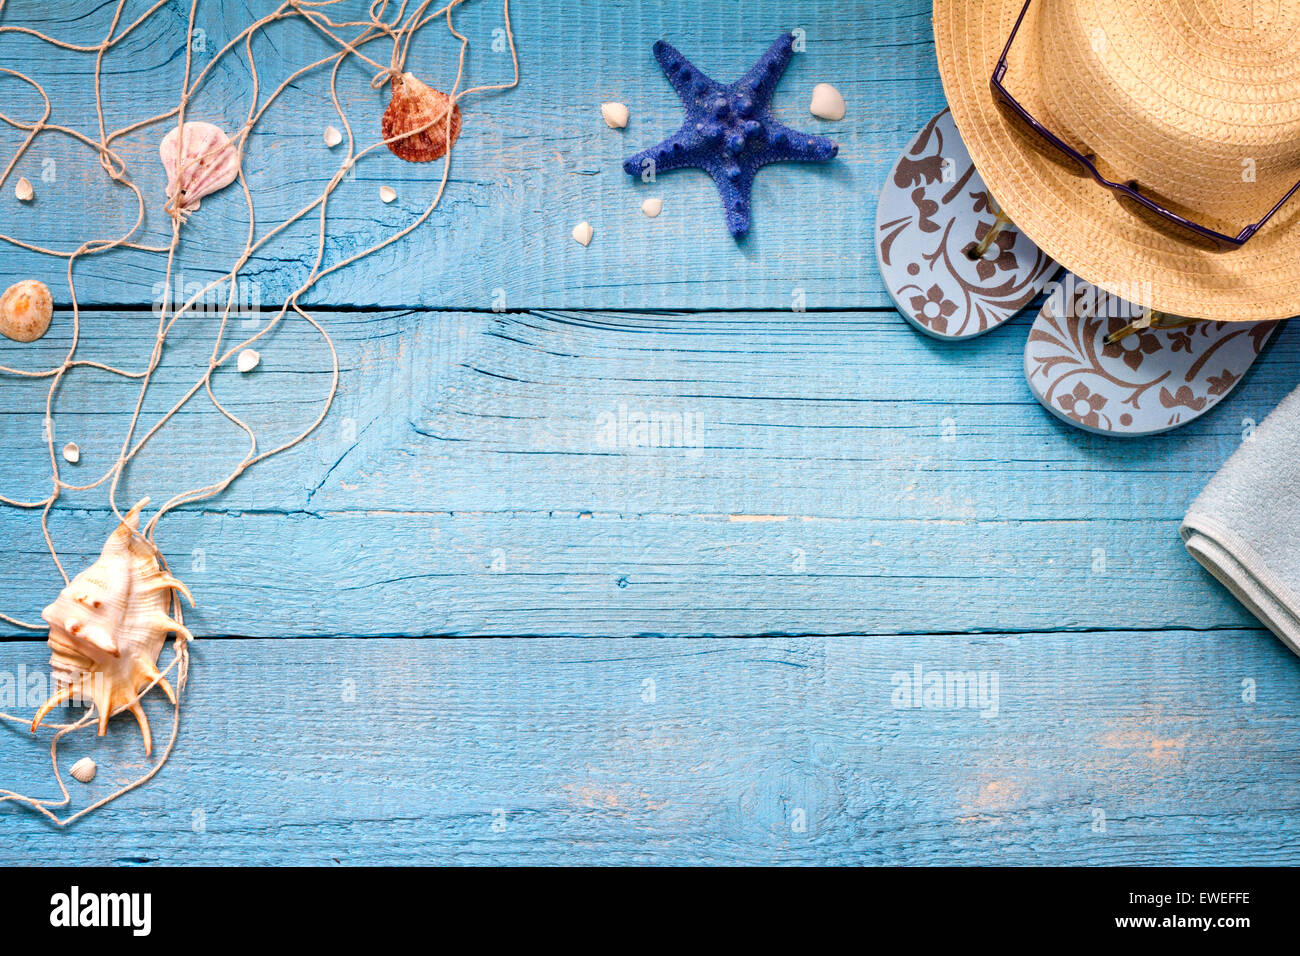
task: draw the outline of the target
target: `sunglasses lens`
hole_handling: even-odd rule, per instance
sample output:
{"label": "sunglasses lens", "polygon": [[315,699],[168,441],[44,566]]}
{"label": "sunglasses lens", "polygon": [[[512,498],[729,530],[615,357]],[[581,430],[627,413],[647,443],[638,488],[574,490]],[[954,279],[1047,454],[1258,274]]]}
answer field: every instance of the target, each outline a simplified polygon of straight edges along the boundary
{"label": "sunglasses lens", "polygon": [[[1040,127],[1024,113],[1022,108],[1011,100],[995,83],[992,87],[993,96],[1001,113],[1012,127],[1019,132],[1025,144],[1065,173],[1084,177],[1092,177],[1092,172],[1080,158],[1058,144]],[[1159,211],[1119,189],[1112,189],[1113,196],[1128,212],[1151,228],[1192,247],[1214,252],[1231,251],[1240,245],[1206,233]],[[1167,203],[1157,196],[1144,195],[1155,205],[1167,208]],[[1130,184],[1130,188],[1137,189],[1136,185]]]}
{"label": "sunglasses lens", "polygon": [[[1112,194],[1122,207],[1146,226],[1186,245],[1207,251],[1226,251],[1236,247],[1232,244],[1203,233],[1174,219],[1169,218],[1123,192],[1115,189]],[[1160,200],[1148,197],[1162,205]]]}
{"label": "sunglasses lens", "polygon": [[995,87],[994,99],[1002,115],[1017,131],[1026,145],[1066,173],[1078,176],[1091,175],[1084,165],[1076,157],[1061,149],[1043,134],[1041,130],[1021,112],[1019,108],[1006,100]]}

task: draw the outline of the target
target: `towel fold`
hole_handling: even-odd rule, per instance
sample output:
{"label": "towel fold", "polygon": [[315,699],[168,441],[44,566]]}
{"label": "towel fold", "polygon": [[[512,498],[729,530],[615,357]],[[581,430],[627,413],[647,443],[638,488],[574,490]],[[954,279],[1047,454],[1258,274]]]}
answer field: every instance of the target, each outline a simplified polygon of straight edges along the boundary
{"label": "towel fold", "polygon": [[1256,429],[1213,478],[1191,506],[1179,531],[1189,552],[1232,592],[1239,601],[1296,653],[1300,655],[1300,388],[1290,394]]}

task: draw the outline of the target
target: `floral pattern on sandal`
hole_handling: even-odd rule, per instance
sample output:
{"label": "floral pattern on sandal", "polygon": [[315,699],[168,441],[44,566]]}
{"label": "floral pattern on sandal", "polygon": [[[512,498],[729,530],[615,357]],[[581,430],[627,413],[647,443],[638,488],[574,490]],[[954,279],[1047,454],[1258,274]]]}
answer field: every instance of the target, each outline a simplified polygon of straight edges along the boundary
{"label": "floral pattern on sandal", "polygon": [[[882,191],[877,212],[876,243],[880,270],[893,301],[906,319],[922,331],[941,339],[966,339],[998,327],[1035,298],[1056,270],[1056,264],[1002,217],[979,176],[946,109],[927,123],[893,167]],[[988,239],[985,254],[973,260],[967,252]]]}
{"label": "floral pattern on sandal", "polygon": [[1054,291],[1033,323],[1025,353],[1025,375],[1035,397],[1059,418],[1084,429],[1108,435],[1148,435],[1181,426],[1211,409],[1232,391],[1267,343],[1279,323],[1195,322],[1175,328],[1139,328],[1110,343],[1108,338],[1125,330],[1143,310],[1070,274]]}

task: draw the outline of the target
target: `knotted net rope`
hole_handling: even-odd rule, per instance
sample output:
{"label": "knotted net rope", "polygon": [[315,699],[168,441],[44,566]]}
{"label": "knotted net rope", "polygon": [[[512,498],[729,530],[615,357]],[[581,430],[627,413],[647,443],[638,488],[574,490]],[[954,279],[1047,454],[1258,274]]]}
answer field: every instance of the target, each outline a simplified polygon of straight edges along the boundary
{"label": "knotted net rope", "polygon": [[[411,222],[365,249],[326,266],[327,201],[361,159],[400,140],[423,133],[445,120],[461,99],[480,93],[511,89],[519,83],[519,64],[507,0],[502,0],[502,18],[513,70],[510,81],[461,89],[469,40],[454,27],[452,12],[469,0],[452,0],[432,10],[433,2],[371,0],[363,20],[334,20],[329,9],[345,0],[288,0],[241,30],[195,75],[192,57],[198,0],[190,0],[183,78],[175,107],[109,132],[106,126],[102,77],[104,58],[172,0],[160,0],[120,30],[127,0],[118,0],[106,36],[97,44],[74,44],[24,26],[0,25],[0,34],[24,34],[63,50],[93,54],[97,137],[52,122],[49,94],[35,78],[5,67],[0,72],[24,82],[38,93],[43,106],[40,118],[30,122],[0,112],[0,121],[26,134],[0,174],[0,189],[38,137],[59,133],[92,150],[109,182],[130,189],[136,204],[135,222],[121,235],[86,240],[71,251],[52,249],[0,232],[0,242],[65,261],[72,324],[71,343],[60,365],[35,371],[0,366],[0,375],[51,380],[45,398],[45,422],[53,422],[54,400],[68,372],[77,368],[91,368],[139,382],[136,400],[116,458],[96,480],[76,485],[61,478],[54,442],[55,428],[46,426],[44,437],[50,465],[50,494],[28,502],[0,495],[0,503],[14,508],[40,510],[44,541],[65,585],[69,580],[48,529],[49,512],[64,491],[88,491],[107,484],[109,505],[119,521],[124,519],[115,497],[125,468],[174,416],[202,391],[209,402],[245,435],[248,447],[240,461],[220,480],[179,492],[165,501],[136,535],[147,544],[165,572],[168,565],[153,540],[160,519],[173,509],[216,496],[253,465],[298,445],[316,430],[332,406],[340,377],[337,351],[327,329],[301,306],[300,299],[325,276],[351,265],[396,242],[421,226],[437,209],[448,183],[453,143],[453,124],[445,121],[446,139],[440,178],[432,200]],[[74,268],[79,259],[125,248],[165,256],[164,289],[169,291],[185,217],[173,201],[166,208],[171,220],[171,240],[165,247],[136,241],[145,221],[146,198],[129,176],[127,163],[114,144],[140,129],[173,120],[181,128],[192,100],[219,62],[242,46],[249,68],[252,99],[243,125],[229,138],[241,161],[237,178],[249,217],[248,235],[230,270],[201,288],[168,313],[169,294],[164,295],[152,351],[143,370],[129,370],[78,356],[81,317]],[[347,154],[319,195],[256,239],[256,208],[241,164],[248,138],[274,102],[300,77],[329,67],[329,96],[346,134]],[[214,372],[284,322],[290,311],[311,325],[331,355],[331,383],[317,415],[305,429],[279,445],[259,451],[256,431],[217,399],[211,384]],[[458,46],[457,71],[444,111],[422,126],[373,143],[357,152],[353,131],[338,96],[339,69],[352,57],[376,70],[370,85],[375,89],[404,72],[412,41],[422,28],[441,19]],[[241,268],[273,238],[314,212],[316,221],[316,250],[310,273],[257,332],[234,345],[225,344]],[[173,406],[138,435],[146,395],[176,322],[209,294],[228,282],[229,291],[206,368]],[[173,670],[178,674],[171,732],[159,759],[142,775],[75,813],[62,818],[55,812],[72,804],[59,764],[58,748],[63,738],[95,722],[94,706],[73,723],[44,725],[54,730],[49,756],[61,797],[42,799],[0,788],[0,802],[11,801],[34,809],[59,826],[66,826],[150,781],[169,760],[178,737],[189,658],[186,640],[179,633],[173,640],[174,656],[162,673],[123,707],[133,706]],[[253,38],[273,23],[299,18],[339,49],[294,71],[262,102]],[[48,628],[0,612],[0,619],[21,628],[42,632]],[[179,174],[211,155],[187,157],[182,147]],[[172,617],[184,624],[179,595],[172,593]],[[386,45],[390,53],[385,64],[365,51]],[[31,720],[0,712],[0,720],[27,725]]]}

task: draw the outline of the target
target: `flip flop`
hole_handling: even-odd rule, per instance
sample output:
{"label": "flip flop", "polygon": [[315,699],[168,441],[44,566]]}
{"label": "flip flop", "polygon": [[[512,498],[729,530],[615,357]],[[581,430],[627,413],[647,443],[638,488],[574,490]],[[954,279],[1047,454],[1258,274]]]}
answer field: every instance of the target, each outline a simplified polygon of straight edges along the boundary
{"label": "flip flop", "polygon": [[894,303],[905,319],[924,333],[945,340],[969,339],[998,327],[1031,302],[1057,270],[1056,264],[1005,218],[977,172],[946,108],[920,131],[890,171],[877,205],[876,248],[881,275]]}
{"label": "flip flop", "polygon": [[1067,273],[1048,299],[1032,325],[1024,357],[1026,378],[1034,395],[1048,410],[1069,424],[1097,434],[1121,436],[1151,435],[1179,427],[1210,411],[1236,387],[1279,325],[1276,321],[1255,323],[1199,321],[1155,315]]}

